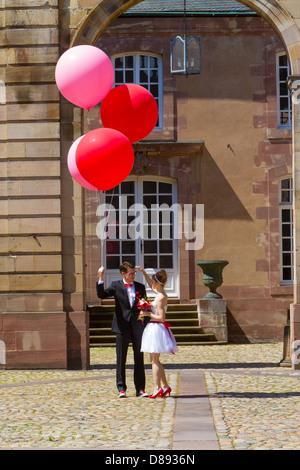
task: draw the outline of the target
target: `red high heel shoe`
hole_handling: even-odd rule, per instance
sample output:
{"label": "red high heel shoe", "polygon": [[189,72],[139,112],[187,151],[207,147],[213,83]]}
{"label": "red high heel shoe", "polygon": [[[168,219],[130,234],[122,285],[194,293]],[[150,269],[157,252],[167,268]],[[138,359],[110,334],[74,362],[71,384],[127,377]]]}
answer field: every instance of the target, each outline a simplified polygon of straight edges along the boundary
{"label": "red high heel shoe", "polygon": [[172,392],[170,385],[166,390],[162,390],[161,398],[162,397],[163,397],[167,394],[169,394],[170,397],[171,390]]}
{"label": "red high heel shoe", "polygon": [[163,390],[161,387],[156,393],[149,395],[149,398],[153,398],[154,399],[162,396]]}

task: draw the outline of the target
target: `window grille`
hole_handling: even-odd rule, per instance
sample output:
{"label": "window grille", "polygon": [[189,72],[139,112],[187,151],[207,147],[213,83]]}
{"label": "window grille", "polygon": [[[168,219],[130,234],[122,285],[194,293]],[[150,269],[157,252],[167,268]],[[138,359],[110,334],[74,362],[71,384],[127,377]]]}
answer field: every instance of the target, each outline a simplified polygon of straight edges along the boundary
{"label": "window grille", "polygon": [[292,284],[294,276],[293,275],[293,219],[292,196],[293,198],[292,189],[292,178],[285,178],[280,181],[280,237],[281,259],[281,284]]}
{"label": "window grille", "polygon": [[278,127],[285,128],[290,128],[291,126],[292,113],[291,98],[289,89],[287,83],[287,79],[290,74],[290,68],[287,56],[285,53],[277,55],[277,101],[278,123]]}
{"label": "window grille", "polygon": [[158,119],[154,130],[162,130],[163,126],[163,112],[162,105],[163,101],[162,96],[162,59],[158,56],[134,53],[136,54],[131,54],[114,57],[112,59],[115,72],[115,79],[114,84],[115,86],[127,83],[135,83],[140,85],[147,89],[155,98],[158,108]]}

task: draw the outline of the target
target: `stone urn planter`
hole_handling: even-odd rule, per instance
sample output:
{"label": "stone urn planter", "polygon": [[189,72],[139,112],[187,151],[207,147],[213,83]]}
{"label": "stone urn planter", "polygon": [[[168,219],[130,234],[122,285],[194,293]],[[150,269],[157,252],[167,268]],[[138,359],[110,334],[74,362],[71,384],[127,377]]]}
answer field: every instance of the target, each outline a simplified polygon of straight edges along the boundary
{"label": "stone urn planter", "polygon": [[210,261],[198,261],[197,264],[202,268],[203,272],[203,281],[204,285],[210,289],[210,292],[205,295],[203,299],[221,299],[222,297],[218,292],[217,294],[216,289],[222,285],[223,281],[222,273],[224,268],[229,262],[225,260],[212,260]]}

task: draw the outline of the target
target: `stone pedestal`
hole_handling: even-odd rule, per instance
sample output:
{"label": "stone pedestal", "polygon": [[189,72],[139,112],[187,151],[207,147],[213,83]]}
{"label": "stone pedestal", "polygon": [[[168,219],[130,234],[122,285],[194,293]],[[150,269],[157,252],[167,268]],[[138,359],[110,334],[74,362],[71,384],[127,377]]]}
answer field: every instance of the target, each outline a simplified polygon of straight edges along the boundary
{"label": "stone pedestal", "polygon": [[296,370],[300,370],[300,304],[290,304],[290,332],[291,354],[291,364],[292,368]]}
{"label": "stone pedestal", "polygon": [[89,369],[90,365],[89,331],[89,312],[85,311],[81,311],[77,312],[67,312],[67,368],[75,370],[85,370]]}
{"label": "stone pedestal", "polygon": [[1,369],[47,369],[54,368],[59,369],[67,367],[66,328],[66,313],[62,311],[60,312],[7,312],[0,314],[0,363]]}
{"label": "stone pedestal", "polygon": [[282,367],[291,367],[291,354],[290,333],[290,310],[288,310],[287,315],[287,322],[284,328],[284,332],[283,351],[283,359],[280,361],[279,366]]}
{"label": "stone pedestal", "polygon": [[7,369],[71,369],[84,370],[89,369],[90,363],[89,338],[89,313],[85,311],[73,312],[8,312],[0,314],[0,370]]}
{"label": "stone pedestal", "polygon": [[222,341],[227,342],[228,340],[227,319],[227,315],[226,311],[227,301],[223,299],[197,299],[197,308],[198,312],[199,326],[203,329],[204,333],[214,333],[218,341]]}

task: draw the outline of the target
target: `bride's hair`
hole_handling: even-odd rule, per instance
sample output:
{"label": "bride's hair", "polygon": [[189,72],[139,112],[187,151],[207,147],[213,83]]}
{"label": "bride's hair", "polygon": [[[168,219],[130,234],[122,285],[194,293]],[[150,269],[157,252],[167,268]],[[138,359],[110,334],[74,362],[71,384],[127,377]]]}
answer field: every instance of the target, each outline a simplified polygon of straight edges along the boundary
{"label": "bride's hair", "polygon": [[153,280],[164,286],[167,281],[167,273],[166,271],[162,269],[152,276],[152,280]]}

